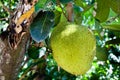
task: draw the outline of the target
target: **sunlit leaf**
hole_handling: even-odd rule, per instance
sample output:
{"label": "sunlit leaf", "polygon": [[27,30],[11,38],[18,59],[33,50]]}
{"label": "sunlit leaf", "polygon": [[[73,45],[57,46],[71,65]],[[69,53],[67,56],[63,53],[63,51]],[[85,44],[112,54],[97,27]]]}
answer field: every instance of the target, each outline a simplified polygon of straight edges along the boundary
{"label": "sunlit leaf", "polygon": [[94,32],[97,37],[98,35],[98,41],[99,39],[102,40],[104,39],[102,34],[101,36],[101,33],[104,33],[102,28],[99,22],[95,20],[95,31]]}
{"label": "sunlit leaf", "polygon": [[49,11],[40,11],[38,15],[36,17],[31,25],[30,29],[30,33],[34,41],[35,40],[37,42],[41,42],[42,41],[48,37],[50,31],[54,24],[54,13]]}
{"label": "sunlit leaf", "polygon": [[54,26],[55,26],[60,22],[61,12],[57,11],[53,12],[55,13],[55,22]]}
{"label": "sunlit leaf", "polygon": [[57,6],[55,6],[55,12],[54,10],[55,16],[55,22],[54,26],[55,26],[59,23],[62,11],[61,7]]}
{"label": "sunlit leaf", "polygon": [[56,11],[61,12],[62,12],[62,11],[61,7],[57,6],[55,6]]}
{"label": "sunlit leaf", "polygon": [[103,28],[110,29],[111,30],[120,31],[120,24],[107,24],[109,25],[104,25]]}
{"label": "sunlit leaf", "polygon": [[2,2],[0,0],[0,7],[3,6]]}
{"label": "sunlit leaf", "polygon": [[83,5],[82,0],[74,0],[74,3],[78,6],[83,7]]}
{"label": "sunlit leaf", "polygon": [[110,8],[109,17],[109,18],[117,16],[117,14],[111,9]]}

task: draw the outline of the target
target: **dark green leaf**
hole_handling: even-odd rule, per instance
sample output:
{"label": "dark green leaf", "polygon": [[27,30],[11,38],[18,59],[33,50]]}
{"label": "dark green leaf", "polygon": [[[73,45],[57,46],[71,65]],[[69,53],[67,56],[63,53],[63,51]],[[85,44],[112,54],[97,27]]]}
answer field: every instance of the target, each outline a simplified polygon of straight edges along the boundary
{"label": "dark green leaf", "polygon": [[50,0],[54,3],[56,3],[56,0]]}
{"label": "dark green leaf", "polygon": [[31,46],[28,50],[28,55],[30,58],[35,59],[39,58],[39,49],[33,46]]}
{"label": "dark green leaf", "polygon": [[53,12],[47,11],[40,11],[36,17],[31,25],[30,29],[30,33],[34,41],[35,39],[36,42],[40,42],[47,38],[51,29],[54,25],[54,16],[55,16]]}
{"label": "dark green leaf", "polygon": [[115,12],[119,14],[120,14],[120,0],[110,0],[110,6],[114,12]]}
{"label": "dark green leaf", "polygon": [[96,48],[96,56],[99,61],[106,61],[108,59],[108,55],[106,47],[102,47],[97,45]]}
{"label": "dark green leaf", "polygon": [[109,15],[110,8],[109,5],[109,0],[97,0],[97,4],[96,13],[96,17],[95,15],[96,19],[97,19],[101,22],[102,22],[106,21]]}
{"label": "dark green leaf", "polygon": [[75,12],[83,12],[84,11],[82,7],[75,5],[73,7]]}
{"label": "dark green leaf", "polygon": [[82,18],[81,13],[82,15],[83,8],[75,5],[73,6],[74,8],[74,12],[75,16],[74,14],[74,20],[76,24],[81,24],[82,22]]}
{"label": "dark green leaf", "polygon": [[112,31],[116,37],[120,38],[120,31]]}
{"label": "dark green leaf", "polygon": [[120,44],[120,38],[116,38],[118,39],[113,39],[106,42],[106,46],[108,44]]}
{"label": "dark green leaf", "polygon": [[61,3],[68,3],[69,2],[74,0],[60,0]]}

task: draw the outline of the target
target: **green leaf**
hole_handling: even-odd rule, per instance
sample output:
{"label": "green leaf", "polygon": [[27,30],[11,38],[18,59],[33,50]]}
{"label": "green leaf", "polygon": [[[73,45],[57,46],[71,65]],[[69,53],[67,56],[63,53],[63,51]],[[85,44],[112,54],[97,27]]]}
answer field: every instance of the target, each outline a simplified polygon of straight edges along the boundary
{"label": "green leaf", "polygon": [[120,14],[120,0],[110,0],[110,6],[114,12],[115,12],[119,14]]}
{"label": "green leaf", "polygon": [[55,6],[55,10],[62,13],[62,11],[61,7],[57,6]]}
{"label": "green leaf", "polygon": [[39,49],[33,46],[31,46],[28,50],[28,55],[30,58],[35,59],[39,58]]}
{"label": "green leaf", "polygon": [[120,38],[120,31],[112,31],[116,37]]}
{"label": "green leaf", "polygon": [[42,9],[45,5],[47,1],[48,0],[38,0],[37,4],[35,6],[35,11],[37,12]]}
{"label": "green leaf", "polygon": [[[97,40],[100,40],[98,39],[103,40],[104,38],[101,34],[102,31],[103,33],[103,28],[102,30],[101,26],[99,22],[95,20],[95,28],[94,32],[97,37]],[[98,43],[99,43],[99,42],[98,41]]]}
{"label": "green leaf", "polygon": [[106,61],[108,59],[108,55],[106,47],[102,47],[97,45],[96,48],[96,56],[99,61]]}
{"label": "green leaf", "polygon": [[[111,9],[110,8],[109,17],[109,18],[117,16],[117,14]],[[108,18],[108,20],[109,20],[109,19]]]}
{"label": "green leaf", "polygon": [[106,45],[111,44],[120,44],[120,38],[115,38],[117,39],[113,39],[106,42]]}
{"label": "green leaf", "polygon": [[74,10],[76,13],[79,12],[83,12],[85,10],[81,7],[76,5],[73,5]]}
{"label": "green leaf", "polygon": [[108,29],[118,31],[120,31],[120,24],[107,24],[109,25],[104,25],[101,27]]}
{"label": "green leaf", "polygon": [[96,14],[95,18],[99,20],[101,22],[102,22],[106,21],[109,15],[110,8],[109,5],[109,0],[97,0],[97,5]]}
{"label": "green leaf", "polygon": [[81,24],[82,22],[82,16],[83,8],[75,5],[73,6],[74,10],[74,15],[75,13],[74,18],[74,20],[76,24]]}
{"label": "green leaf", "polygon": [[55,12],[54,10],[55,16],[55,25],[53,26],[55,26],[60,22],[60,18],[61,16],[62,10],[59,6],[55,6]]}
{"label": "green leaf", "polygon": [[0,7],[3,6],[2,2],[0,0]]}
{"label": "green leaf", "polygon": [[56,3],[56,0],[50,0],[54,3]]}
{"label": "green leaf", "polygon": [[60,22],[61,12],[60,12],[56,10],[54,13],[55,13],[55,22],[54,26],[55,26]]}
{"label": "green leaf", "polygon": [[53,12],[47,11],[40,11],[36,17],[33,21],[33,23],[31,25],[30,29],[30,33],[34,41],[35,40],[36,42],[40,42],[47,38],[51,29],[54,25],[54,16],[55,16]]}
{"label": "green leaf", "polygon": [[74,0],[60,0],[61,3],[68,3],[69,2]]}
{"label": "green leaf", "polygon": [[74,0],[74,3],[78,6],[83,7],[83,3],[82,0]]}

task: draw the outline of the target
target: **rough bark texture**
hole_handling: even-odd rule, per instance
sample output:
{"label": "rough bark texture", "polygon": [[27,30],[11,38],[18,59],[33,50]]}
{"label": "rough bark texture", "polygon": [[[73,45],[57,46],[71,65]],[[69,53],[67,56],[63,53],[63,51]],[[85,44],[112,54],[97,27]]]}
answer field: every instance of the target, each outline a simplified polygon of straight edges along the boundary
{"label": "rough bark texture", "polygon": [[34,8],[33,7],[36,2],[36,0],[31,0],[34,2],[30,2],[27,0],[19,0],[19,1],[18,5],[11,18],[10,21],[9,25],[6,31],[2,34],[0,34],[0,80],[16,80],[21,64],[24,58],[24,55],[26,51],[26,46],[29,45],[30,34],[29,33],[29,27],[32,22],[33,18],[33,15],[32,15],[34,11]]}
{"label": "rough bark texture", "polygon": [[0,80],[16,80],[17,75],[19,71],[19,69],[24,58],[24,54],[26,50],[26,46],[28,42],[30,37],[29,33],[28,33],[24,35],[19,45],[16,50],[10,48],[8,43],[7,40],[7,39],[3,41],[2,40],[1,38],[0,40]]}

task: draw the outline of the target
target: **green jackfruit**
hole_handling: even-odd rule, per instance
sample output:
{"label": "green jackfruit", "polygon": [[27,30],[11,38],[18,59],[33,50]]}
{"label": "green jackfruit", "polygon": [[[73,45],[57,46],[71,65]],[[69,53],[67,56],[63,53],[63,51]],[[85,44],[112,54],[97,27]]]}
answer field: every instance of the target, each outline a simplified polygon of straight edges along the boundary
{"label": "green jackfruit", "polygon": [[75,75],[79,75],[84,74],[91,68],[93,59],[95,55],[94,50],[95,52],[96,43],[95,39],[93,35],[90,30],[89,31],[87,27],[80,26],[78,25],[65,22],[61,22],[63,23],[59,23],[54,29],[51,35],[50,41],[51,47],[53,51],[53,57],[56,61],[59,66],[68,72]]}

